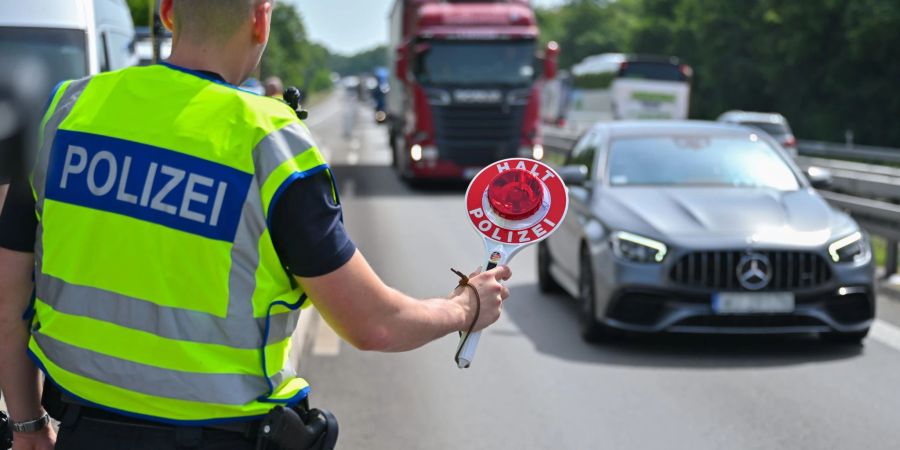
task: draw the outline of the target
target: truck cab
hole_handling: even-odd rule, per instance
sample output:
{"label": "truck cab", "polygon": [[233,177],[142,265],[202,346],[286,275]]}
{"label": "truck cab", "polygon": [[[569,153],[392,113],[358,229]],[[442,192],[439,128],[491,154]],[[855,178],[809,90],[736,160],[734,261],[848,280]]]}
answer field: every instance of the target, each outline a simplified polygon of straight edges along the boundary
{"label": "truck cab", "polygon": [[432,2],[420,0],[398,0],[392,16],[392,40],[394,67],[391,93],[388,100],[394,166],[404,179],[468,179],[492,161],[519,156],[541,159],[543,155],[539,125],[539,83],[555,73],[555,45],[547,53],[548,58],[541,58],[538,42],[538,28],[534,14],[527,1],[489,2]]}

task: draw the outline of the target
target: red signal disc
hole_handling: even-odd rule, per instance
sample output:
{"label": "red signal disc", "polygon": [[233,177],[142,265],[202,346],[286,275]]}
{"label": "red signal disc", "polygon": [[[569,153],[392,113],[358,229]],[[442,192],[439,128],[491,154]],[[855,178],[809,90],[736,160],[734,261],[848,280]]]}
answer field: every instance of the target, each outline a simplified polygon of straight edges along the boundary
{"label": "red signal disc", "polygon": [[500,217],[510,220],[518,220],[530,217],[541,207],[543,196],[543,188],[539,179],[533,173],[520,169],[514,169],[495,176],[488,188],[487,195],[491,207]]}
{"label": "red signal disc", "polygon": [[[518,245],[525,245],[543,240],[555,231],[563,221],[568,209],[568,192],[566,186],[553,169],[541,162],[523,158],[512,158],[493,163],[478,173],[472,181],[466,193],[466,205],[470,223],[485,238],[501,244]],[[529,180],[535,179],[540,190],[538,194],[533,191]],[[510,190],[522,190],[516,194],[502,189],[511,183]],[[517,184],[524,179],[524,185]],[[511,220],[511,216],[520,218]],[[510,179],[504,178],[509,173]],[[523,171],[527,176],[518,173]]]}

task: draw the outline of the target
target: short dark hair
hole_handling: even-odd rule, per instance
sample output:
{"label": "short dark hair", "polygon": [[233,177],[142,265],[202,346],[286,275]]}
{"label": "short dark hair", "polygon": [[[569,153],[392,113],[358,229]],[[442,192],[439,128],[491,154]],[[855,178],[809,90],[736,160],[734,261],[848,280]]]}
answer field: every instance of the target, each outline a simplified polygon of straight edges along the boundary
{"label": "short dark hair", "polygon": [[226,39],[231,37],[238,28],[248,20],[254,7],[265,0],[173,0],[173,6],[175,31],[179,34],[201,40],[210,39]]}

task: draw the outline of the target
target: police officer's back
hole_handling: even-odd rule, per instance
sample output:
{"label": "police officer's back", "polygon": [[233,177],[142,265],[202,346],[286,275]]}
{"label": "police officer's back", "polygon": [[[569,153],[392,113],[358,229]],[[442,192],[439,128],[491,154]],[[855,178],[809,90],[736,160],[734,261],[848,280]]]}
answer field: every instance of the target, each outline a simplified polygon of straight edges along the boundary
{"label": "police officer's back", "polygon": [[[481,302],[461,288],[445,299],[418,301],[383,285],[344,231],[334,178],[306,128],[286,104],[234,88],[257,66],[268,36],[272,4],[264,0],[164,0],[161,17],[174,28],[173,56],[166,64],[130,69],[62,83],[52,96],[32,177],[13,186],[25,195],[3,211],[2,224],[14,216],[17,233],[0,233],[0,376],[12,417],[20,429],[16,441],[38,449],[54,440],[46,428],[37,405],[35,367],[42,369],[62,402],[60,448],[252,448],[259,433],[259,420],[276,407],[301,410],[311,389],[286,360],[299,309],[312,303],[349,343],[363,350],[404,351],[477,323],[478,330],[496,321],[508,291],[497,282],[511,274],[503,267],[472,278]],[[21,332],[20,312],[28,303],[33,271],[35,294],[26,314],[28,336]]]}

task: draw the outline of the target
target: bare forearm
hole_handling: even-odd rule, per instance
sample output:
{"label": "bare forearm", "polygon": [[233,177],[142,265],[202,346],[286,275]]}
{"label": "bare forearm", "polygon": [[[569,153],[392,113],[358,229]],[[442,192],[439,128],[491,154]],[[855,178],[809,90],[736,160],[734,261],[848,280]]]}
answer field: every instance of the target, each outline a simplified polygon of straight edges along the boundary
{"label": "bare forearm", "polygon": [[28,324],[23,318],[33,289],[32,276],[34,268],[34,258],[32,254],[15,252],[0,248],[0,390],[2,390],[12,417],[14,421],[27,421],[40,417],[40,379],[37,369],[28,357],[26,352],[29,336]]}
{"label": "bare forearm", "polygon": [[404,305],[391,314],[386,316],[382,325],[385,339],[378,351],[386,352],[402,352],[415,349],[447,335],[464,329],[466,325],[466,310],[460,305],[456,299],[441,299],[415,300],[398,291],[392,291],[395,296],[402,297],[395,300],[396,305]]}
{"label": "bare forearm", "polygon": [[[24,322],[15,320],[15,316],[9,317],[10,311],[2,311],[4,318],[0,322],[0,368],[0,386],[11,416],[14,421],[27,421],[35,419],[41,415],[40,396],[40,376],[38,370],[27,355],[28,332]],[[21,311],[16,315],[21,318]]]}
{"label": "bare forearm", "polygon": [[460,287],[446,299],[417,300],[384,284],[358,251],[347,264],[330,274],[314,278],[298,278],[297,280],[315,304],[318,311],[338,334],[356,348],[372,351],[397,352],[415,349],[443,336],[466,329],[475,318],[479,303],[478,298],[482,300],[477,329],[482,329],[499,319],[501,296],[508,296],[508,291],[499,284],[499,278],[507,279],[510,275],[507,267],[477,275],[470,283],[480,293],[479,297]]}

